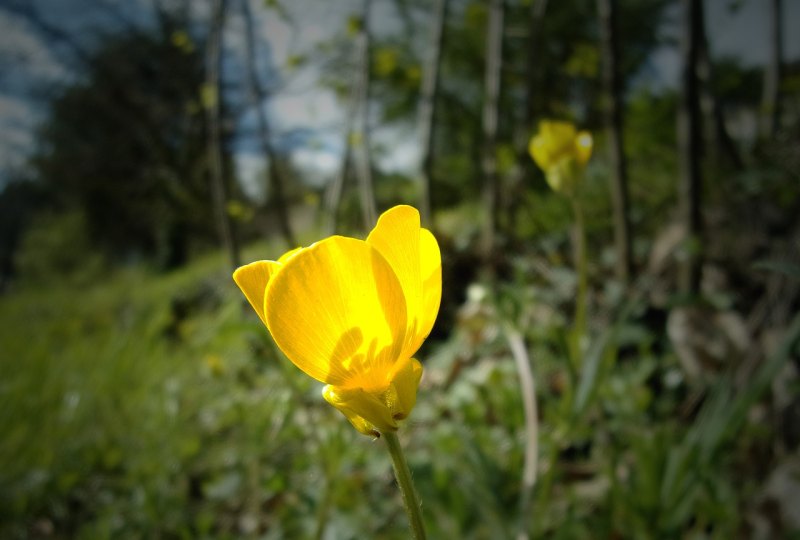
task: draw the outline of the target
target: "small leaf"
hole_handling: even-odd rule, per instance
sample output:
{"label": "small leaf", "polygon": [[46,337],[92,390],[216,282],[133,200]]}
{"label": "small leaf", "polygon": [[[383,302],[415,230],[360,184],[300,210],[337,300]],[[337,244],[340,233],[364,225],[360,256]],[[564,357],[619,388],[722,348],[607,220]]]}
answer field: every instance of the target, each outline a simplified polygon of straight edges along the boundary
{"label": "small leaf", "polygon": [[363,23],[361,17],[357,16],[350,16],[347,21],[347,32],[348,36],[353,37],[363,30]]}

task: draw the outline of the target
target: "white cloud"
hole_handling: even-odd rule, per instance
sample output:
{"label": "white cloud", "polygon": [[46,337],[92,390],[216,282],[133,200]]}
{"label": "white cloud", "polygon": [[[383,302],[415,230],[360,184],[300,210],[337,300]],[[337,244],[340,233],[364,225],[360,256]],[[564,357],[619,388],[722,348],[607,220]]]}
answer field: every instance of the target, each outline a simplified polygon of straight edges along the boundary
{"label": "white cloud", "polygon": [[24,74],[25,79],[49,82],[64,78],[68,73],[64,67],[54,56],[43,41],[38,37],[22,19],[5,13],[0,12],[0,56],[8,67],[2,79],[6,85],[22,82],[18,76]]}
{"label": "white cloud", "polygon": [[415,131],[409,128],[386,127],[375,133],[375,143],[380,146],[383,151],[375,157],[376,165],[385,172],[392,172],[413,175],[417,170],[419,162],[421,149]]}
{"label": "white cloud", "polygon": [[292,153],[292,159],[294,164],[300,167],[317,172],[324,175],[332,175],[341,167],[341,160],[339,154],[323,148],[302,148]]}
{"label": "white cloud", "polygon": [[300,128],[320,128],[325,129],[336,128],[344,118],[344,112],[341,103],[337,100],[332,92],[324,89],[315,89],[299,94],[283,93],[274,95],[270,103],[270,111],[275,120],[277,130],[286,130]]}
{"label": "white cloud", "polygon": [[[770,43],[768,37],[771,33],[769,5],[764,1],[749,1],[741,2],[738,10],[732,11],[728,8],[729,1],[717,0],[709,4],[706,19],[707,28],[710,35],[710,44],[715,56],[727,55],[737,57],[746,65],[762,65],[768,60]],[[797,58],[800,54],[800,34],[795,29],[796,23],[800,18],[800,2],[783,2],[783,14],[782,23],[784,52],[786,59]]]}
{"label": "white cloud", "polygon": [[245,195],[249,198],[256,201],[262,201],[266,198],[265,173],[267,162],[261,155],[252,153],[239,153],[234,156],[234,160],[238,179],[241,187]]}

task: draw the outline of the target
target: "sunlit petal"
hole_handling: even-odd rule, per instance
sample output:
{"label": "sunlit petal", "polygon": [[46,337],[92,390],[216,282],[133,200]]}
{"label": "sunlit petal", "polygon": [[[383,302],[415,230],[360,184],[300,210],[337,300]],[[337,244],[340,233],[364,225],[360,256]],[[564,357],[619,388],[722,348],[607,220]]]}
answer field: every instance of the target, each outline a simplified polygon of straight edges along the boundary
{"label": "sunlit petal", "polygon": [[282,264],[286,262],[299,252],[305,248],[302,247],[297,247],[283,254],[278,260],[278,262]]}
{"label": "sunlit petal", "polygon": [[387,385],[390,368],[398,358],[405,340],[407,313],[402,288],[391,267],[380,253],[366,242],[354,239],[334,236],[301,251],[289,259],[269,284],[265,305],[267,325],[278,346],[295,365],[313,378],[326,383],[344,387],[378,388]]}
{"label": "sunlit petal", "polygon": [[397,397],[397,405],[393,413],[394,420],[401,420],[407,417],[415,406],[417,390],[422,375],[423,369],[419,361],[413,358],[409,358],[397,364],[396,368],[396,372],[393,378],[393,384]]}
{"label": "sunlit petal", "polygon": [[442,290],[442,271],[440,250],[437,241],[431,232],[426,229],[421,229],[420,236],[420,272],[422,279],[422,288],[423,292],[422,305],[415,340],[411,347],[409,356],[415,353],[430,333],[435,322],[440,306]]}
{"label": "sunlit petal", "polygon": [[408,312],[407,319],[408,325],[407,342],[402,354],[409,356],[415,352],[416,348],[412,349],[417,330],[421,326],[423,299],[423,287],[420,263],[420,218],[417,210],[409,206],[397,206],[383,213],[376,226],[367,238],[367,242],[376,248],[391,266],[402,287]]}
{"label": "sunlit petal", "polygon": [[241,290],[264,324],[266,324],[266,320],[264,312],[264,301],[266,289],[269,282],[281,266],[278,262],[262,260],[251,263],[241,267],[236,270],[233,275],[234,280]]}

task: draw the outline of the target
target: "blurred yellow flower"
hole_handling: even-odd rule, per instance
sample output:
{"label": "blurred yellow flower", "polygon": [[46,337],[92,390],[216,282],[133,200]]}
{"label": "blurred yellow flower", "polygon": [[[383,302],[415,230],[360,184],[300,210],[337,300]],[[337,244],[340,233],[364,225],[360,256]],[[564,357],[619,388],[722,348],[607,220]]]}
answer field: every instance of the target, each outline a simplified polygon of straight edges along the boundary
{"label": "blurred yellow flower", "polygon": [[573,195],[583,175],[584,168],[591,155],[593,143],[591,134],[587,131],[578,132],[573,124],[568,122],[544,120],[539,123],[539,132],[530,140],[529,151],[536,164],[544,171],[546,179],[553,190],[568,195]]}
{"label": "blurred yellow flower", "polygon": [[234,272],[233,278],[268,329],[279,347],[296,366],[312,378],[324,383],[323,397],[343,413],[359,432],[373,436],[397,430],[399,421],[407,417],[415,405],[417,389],[422,372],[422,365],[412,357],[432,329],[441,300],[441,258],[437,241],[429,231],[421,227],[418,210],[408,206],[397,206],[383,213],[366,241],[334,235],[306,248],[293,249],[275,261],[257,261],[241,267]]}
{"label": "blurred yellow flower", "polygon": [[215,354],[210,354],[205,357],[205,362],[211,374],[215,376],[221,376],[224,372],[224,367],[222,359],[219,355]]}

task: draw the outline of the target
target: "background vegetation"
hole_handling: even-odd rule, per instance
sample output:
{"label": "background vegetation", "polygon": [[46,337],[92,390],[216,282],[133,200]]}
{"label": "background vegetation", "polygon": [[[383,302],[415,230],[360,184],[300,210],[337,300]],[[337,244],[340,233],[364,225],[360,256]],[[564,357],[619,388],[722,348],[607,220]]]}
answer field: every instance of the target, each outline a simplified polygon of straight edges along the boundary
{"label": "background vegetation", "polygon": [[[58,20],[51,2],[0,3],[0,15],[32,32],[70,74],[55,82],[38,80],[19,52],[16,75],[0,78],[5,94],[22,93],[40,113],[34,144],[16,166],[4,168],[0,196],[0,538],[406,538],[405,518],[383,443],[361,436],[319,396],[319,386],[284,359],[229,277],[237,263],[270,258],[334,232],[363,237],[378,212],[400,202],[417,206],[442,246],[444,300],[434,331],[418,355],[425,368],[416,409],[401,433],[432,538],[799,538],[800,409],[800,82],[796,59],[786,57],[780,23],[760,31],[769,60],[755,66],[714,54],[713,22],[703,18],[712,1],[378,0],[333,3],[321,21],[318,2],[219,0],[118,4],[74,1],[93,9]],[[578,198],[583,209],[588,250],[588,329],[575,330],[576,288],[574,213],[569,200],[551,191],[527,154],[527,143],[542,118],[568,119],[593,132],[596,147]],[[341,111],[333,125],[287,129],[280,99],[300,88],[331,93]],[[520,362],[534,373],[538,435],[527,432]],[[654,57],[675,50],[684,71],[674,85],[653,76]],[[236,163],[244,151],[264,157],[255,190]],[[279,63],[270,47],[276,20],[290,29],[291,45]],[[339,163],[319,178],[320,151],[332,147]],[[758,7],[789,29],[781,0]],[[526,453],[534,452],[535,486],[523,482]],[[747,1],[723,3],[726,10],[747,9]],[[297,159],[299,150],[317,155],[310,164]],[[416,151],[397,158],[409,138]],[[81,20],[91,21],[92,32],[75,30]],[[627,221],[627,241],[616,236]]]}

